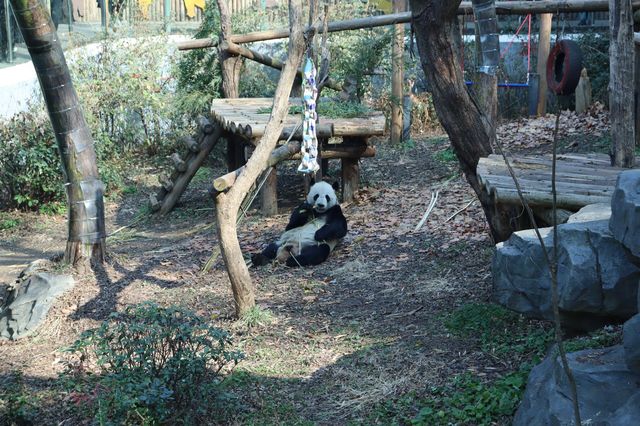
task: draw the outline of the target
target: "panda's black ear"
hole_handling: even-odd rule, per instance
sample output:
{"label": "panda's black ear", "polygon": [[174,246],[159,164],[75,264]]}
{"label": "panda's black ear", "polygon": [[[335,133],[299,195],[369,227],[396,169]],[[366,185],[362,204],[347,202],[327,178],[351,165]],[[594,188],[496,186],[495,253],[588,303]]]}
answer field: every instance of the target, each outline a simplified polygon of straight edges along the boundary
{"label": "panda's black ear", "polygon": [[340,188],[339,182],[337,181],[336,181],[332,184],[332,188],[337,192]]}

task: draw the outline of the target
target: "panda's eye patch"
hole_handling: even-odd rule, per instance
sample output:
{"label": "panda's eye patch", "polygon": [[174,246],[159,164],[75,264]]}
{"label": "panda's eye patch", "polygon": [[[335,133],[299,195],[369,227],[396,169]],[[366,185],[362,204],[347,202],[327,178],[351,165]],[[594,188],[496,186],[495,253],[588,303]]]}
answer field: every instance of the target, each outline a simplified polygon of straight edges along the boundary
{"label": "panda's eye patch", "polygon": [[330,201],[330,197],[327,195],[325,195],[327,202],[328,204]]}
{"label": "panda's eye patch", "polygon": [[314,201],[318,199],[319,195],[320,194],[316,194],[313,199],[314,199]]}

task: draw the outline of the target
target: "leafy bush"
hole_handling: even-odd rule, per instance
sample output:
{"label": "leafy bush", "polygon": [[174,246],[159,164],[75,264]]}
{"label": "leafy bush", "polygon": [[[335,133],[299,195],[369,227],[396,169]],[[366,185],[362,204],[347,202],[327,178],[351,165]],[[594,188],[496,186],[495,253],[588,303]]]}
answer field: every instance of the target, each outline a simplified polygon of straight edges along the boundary
{"label": "leafy bush", "polygon": [[174,86],[170,71],[172,53],[167,47],[167,41],[165,37],[138,34],[137,38],[115,39],[104,39],[94,54],[87,54],[85,49],[70,59],[70,68],[75,86],[84,108],[86,117],[96,139],[103,145],[102,150],[112,156],[129,151],[142,152],[152,156],[169,150],[173,145],[166,147],[169,137],[181,123],[173,109]]}
{"label": "leafy bush", "polygon": [[3,142],[0,146],[0,187],[3,191],[0,195],[0,208],[18,207],[27,208],[37,208],[47,203],[64,199],[64,192],[63,180],[57,146],[53,132],[47,116],[43,113],[34,112],[20,113],[5,123],[0,123],[0,138]]}
{"label": "leafy bush", "polygon": [[609,93],[608,88],[610,75],[609,64],[609,30],[598,32],[590,30],[580,34],[576,40],[580,47],[583,55],[583,67],[587,69],[592,89],[592,95],[593,99],[601,102],[607,106],[609,102]]}
{"label": "leafy bush", "polygon": [[[123,313],[114,313],[100,327],[84,332],[69,350],[81,354],[80,361],[94,360],[100,368],[102,374],[94,378],[88,375],[67,375],[69,386],[75,388],[74,399],[84,404],[98,419],[107,419],[115,423],[141,423],[150,424],[188,418],[195,422],[197,416],[215,396],[220,379],[220,372],[225,366],[237,364],[242,357],[241,353],[229,350],[231,339],[227,332],[208,325],[206,321],[187,310],[177,307],[163,308],[151,302],[127,307]],[[82,362],[76,372],[84,371]]]}
{"label": "leafy bush", "polygon": [[7,425],[31,425],[35,420],[38,403],[37,398],[31,394],[25,383],[21,372],[17,371],[13,371],[1,378],[0,385],[0,424]]}

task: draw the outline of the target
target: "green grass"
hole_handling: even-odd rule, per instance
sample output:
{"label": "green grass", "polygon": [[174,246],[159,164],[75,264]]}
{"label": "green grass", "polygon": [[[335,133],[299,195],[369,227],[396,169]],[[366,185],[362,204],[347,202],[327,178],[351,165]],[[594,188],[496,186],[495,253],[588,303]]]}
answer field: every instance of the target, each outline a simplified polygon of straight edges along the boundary
{"label": "green grass", "polygon": [[258,306],[254,306],[248,311],[243,315],[239,322],[249,328],[268,325],[274,322],[275,318],[272,313],[268,310],[262,309]]}
{"label": "green grass", "polygon": [[438,151],[434,154],[434,158],[438,161],[444,163],[452,163],[457,161],[457,158],[453,150],[453,148],[449,147],[443,150],[439,151]]}
{"label": "green grass", "polygon": [[482,351],[501,355],[512,354],[524,355],[533,357],[536,362],[542,358],[553,339],[553,332],[548,324],[535,323],[516,313],[494,304],[473,303],[462,306],[444,319],[445,327],[454,335],[465,338],[471,338],[478,343]]}

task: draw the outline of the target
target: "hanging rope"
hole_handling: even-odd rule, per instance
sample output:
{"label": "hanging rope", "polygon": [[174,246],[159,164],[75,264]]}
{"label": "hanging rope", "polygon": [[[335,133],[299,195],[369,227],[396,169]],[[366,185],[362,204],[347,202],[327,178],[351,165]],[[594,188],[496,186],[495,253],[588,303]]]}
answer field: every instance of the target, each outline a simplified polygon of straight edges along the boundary
{"label": "hanging rope", "polygon": [[304,67],[303,92],[303,103],[304,111],[301,150],[301,163],[297,170],[302,173],[315,173],[320,167],[317,161],[318,155],[318,143],[316,135],[316,123],[317,119],[316,102],[317,95],[316,74],[316,67],[308,56]]}

